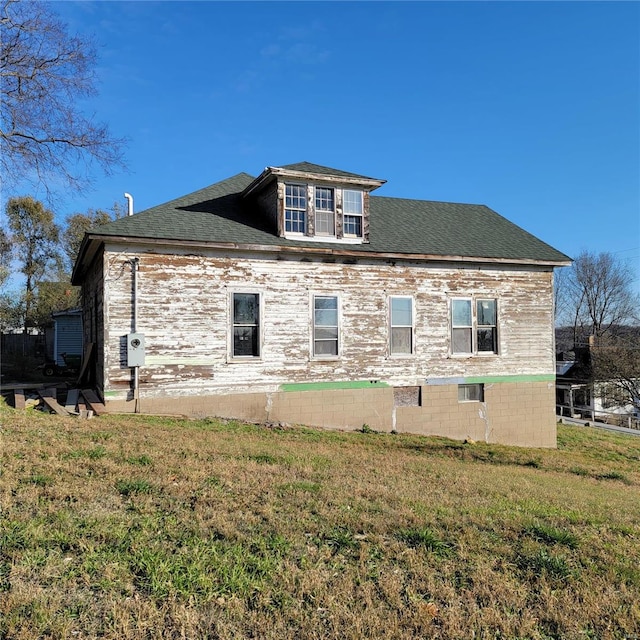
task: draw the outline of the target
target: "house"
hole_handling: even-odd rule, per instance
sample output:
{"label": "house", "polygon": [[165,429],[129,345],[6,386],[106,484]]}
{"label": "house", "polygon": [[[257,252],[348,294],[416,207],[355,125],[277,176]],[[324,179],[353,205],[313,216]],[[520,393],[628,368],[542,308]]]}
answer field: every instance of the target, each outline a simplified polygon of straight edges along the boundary
{"label": "house", "polygon": [[[574,418],[585,419],[636,428],[640,428],[640,403],[638,399],[638,389],[640,389],[640,378],[633,376],[640,369],[636,360],[635,367],[628,366],[635,357],[640,341],[640,329],[632,326],[628,327],[616,327],[617,338],[623,337],[624,341],[613,348],[611,343],[597,346],[592,335],[580,345],[570,350],[556,353],[556,409],[558,415]],[[603,350],[606,358],[611,362],[615,362],[619,377],[605,378],[594,370],[594,354],[598,363],[598,352]],[[556,344],[563,340],[561,334],[567,330],[559,327],[556,331]]]}
{"label": "house", "polygon": [[571,350],[556,353],[556,411],[558,415],[576,418],[594,418],[593,387],[589,350],[584,348],[578,348]]}
{"label": "house", "polygon": [[258,421],[297,423],[328,428],[394,431],[531,446],[556,446],[554,333],[553,328],[553,268],[569,264],[569,258],[485,206],[404,199],[371,195],[386,181],[304,162],[266,169],[257,177],[242,173],[172,201],[101,226],[85,235],[74,270],[73,283],[82,285],[85,341],[95,353],[91,371],[96,388],[110,411],[230,417]]}

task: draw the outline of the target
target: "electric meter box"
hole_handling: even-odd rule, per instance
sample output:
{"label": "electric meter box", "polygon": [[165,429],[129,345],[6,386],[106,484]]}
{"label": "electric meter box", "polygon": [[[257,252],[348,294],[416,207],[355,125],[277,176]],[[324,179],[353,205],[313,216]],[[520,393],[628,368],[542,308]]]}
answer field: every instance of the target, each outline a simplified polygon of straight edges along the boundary
{"label": "electric meter box", "polygon": [[144,366],[145,362],[145,339],[144,334],[138,333],[130,333],[127,337],[127,366],[131,367]]}

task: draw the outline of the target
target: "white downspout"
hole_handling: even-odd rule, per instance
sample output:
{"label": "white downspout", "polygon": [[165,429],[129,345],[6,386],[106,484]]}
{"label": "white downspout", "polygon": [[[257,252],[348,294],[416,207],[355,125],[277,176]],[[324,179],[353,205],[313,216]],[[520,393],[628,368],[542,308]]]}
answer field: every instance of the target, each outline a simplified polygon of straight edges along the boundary
{"label": "white downspout", "polygon": [[[133,289],[133,320],[132,327],[133,333],[137,333],[138,305],[138,280],[139,258],[136,257],[131,260],[132,267]],[[134,388],[133,390],[135,407],[134,409],[135,413],[140,413],[139,398],[139,366],[134,366]]]}
{"label": "white downspout", "polygon": [[131,260],[132,267],[133,287],[133,313],[132,332],[137,333],[138,305],[138,277],[139,259],[140,258],[136,257]]}

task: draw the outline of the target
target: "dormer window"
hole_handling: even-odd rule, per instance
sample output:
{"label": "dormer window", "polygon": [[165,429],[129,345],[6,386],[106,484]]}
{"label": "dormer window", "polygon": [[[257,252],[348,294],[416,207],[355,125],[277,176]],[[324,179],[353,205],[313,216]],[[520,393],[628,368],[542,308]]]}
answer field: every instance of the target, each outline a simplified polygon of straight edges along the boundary
{"label": "dormer window", "polygon": [[344,189],[343,196],[344,233],[345,237],[354,237],[361,238],[363,234],[362,230],[363,228],[363,192],[358,190],[350,190]]}
{"label": "dormer window", "polygon": [[315,231],[316,235],[320,235],[335,236],[335,200],[333,188],[319,187],[315,187]]}
{"label": "dormer window", "polygon": [[370,243],[370,192],[382,185],[385,181],[305,162],[277,167],[266,167],[262,174],[244,189],[242,195],[265,219],[278,237],[298,242],[311,242],[348,245]]}
{"label": "dormer window", "polygon": [[306,230],[306,212],[307,208],[306,199],[306,185],[287,184],[285,198],[285,228],[286,232],[299,233],[304,234]]}

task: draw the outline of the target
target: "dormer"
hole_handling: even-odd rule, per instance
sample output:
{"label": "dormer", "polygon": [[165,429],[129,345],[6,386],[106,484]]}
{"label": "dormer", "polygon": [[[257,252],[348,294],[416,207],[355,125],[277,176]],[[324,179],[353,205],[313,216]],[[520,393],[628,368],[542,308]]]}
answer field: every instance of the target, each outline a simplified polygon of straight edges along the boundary
{"label": "dormer", "polygon": [[244,198],[255,198],[261,210],[270,220],[276,230],[278,236],[293,240],[360,244],[369,242],[369,193],[382,185],[385,181],[305,162],[279,167],[268,167],[243,192]]}

